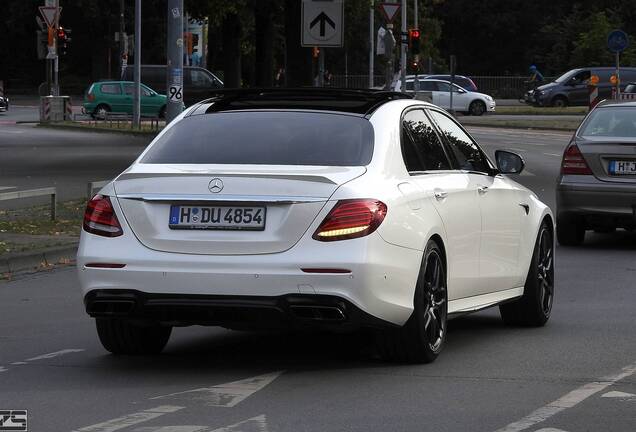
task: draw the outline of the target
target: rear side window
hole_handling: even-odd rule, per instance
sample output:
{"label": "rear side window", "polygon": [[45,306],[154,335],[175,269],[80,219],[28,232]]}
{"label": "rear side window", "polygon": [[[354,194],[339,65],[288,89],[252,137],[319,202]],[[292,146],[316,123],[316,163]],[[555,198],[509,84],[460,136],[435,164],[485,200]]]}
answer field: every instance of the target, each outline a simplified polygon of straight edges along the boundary
{"label": "rear side window", "polygon": [[122,93],[120,84],[102,84],[100,88],[102,94],[113,94],[117,95]]}
{"label": "rear side window", "polygon": [[448,116],[437,111],[432,110],[428,112],[439,127],[441,132],[446,140],[457,162],[457,168],[461,170],[489,173],[490,169],[489,164],[485,156],[473,140]]}
{"label": "rear side window", "polygon": [[373,129],[368,120],[355,116],[325,113],[278,111],[236,111],[197,115],[185,118],[177,123],[156,140],[142,159],[140,163],[157,164],[240,164],[346,166],[362,166],[370,163],[373,152]]}
{"label": "rear side window", "polygon": [[636,108],[632,107],[608,107],[606,108],[598,108],[591,113],[583,125],[579,134],[581,137],[627,137],[632,138],[636,137]]}
{"label": "rear side window", "polygon": [[409,172],[419,171],[442,170],[446,170],[450,169],[450,165],[440,141],[428,118],[425,115],[423,110],[418,109],[407,112],[404,116],[402,122],[402,147],[403,157],[406,167]]}

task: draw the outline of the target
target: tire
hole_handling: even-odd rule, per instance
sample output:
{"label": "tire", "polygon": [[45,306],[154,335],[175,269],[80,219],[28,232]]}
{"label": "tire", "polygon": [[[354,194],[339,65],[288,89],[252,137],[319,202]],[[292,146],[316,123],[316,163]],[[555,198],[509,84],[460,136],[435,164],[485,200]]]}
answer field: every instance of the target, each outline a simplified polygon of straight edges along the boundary
{"label": "tire", "polygon": [[121,319],[101,318],[97,318],[96,323],[97,333],[104,348],[108,351],[114,354],[137,355],[146,355],[159,354],[168,342],[171,333],[172,327],[151,326],[138,326]]}
{"label": "tire", "polygon": [[444,347],[447,330],[447,303],[446,274],[443,255],[439,246],[435,241],[429,239],[423,258],[414,296],[414,312],[403,327],[396,329],[388,329],[380,331],[377,335],[377,347],[380,355],[384,360],[414,363],[429,363],[435,360]]}
{"label": "tire", "polygon": [[568,101],[565,97],[561,96],[557,96],[552,99],[551,103],[552,107],[562,108],[568,106]]}
{"label": "tire", "polygon": [[160,110],[159,109],[158,117],[161,119],[165,119],[166,117],[166,105],[162,106]]}
{"label": "tire", "polygon": [[472,101],[469,107],[469,111],[471,115],[475,116],[479,116],[483,115],[486,111],[486,106],[484,102],[480,101]]}
{"label": "tire", "polygon": [[92,114],[92,117],[96,119],[105,119],[106,115],[106,113],[110,112],[111,110],[109,106],[105,104],[99,104],[94,110]]}
{"label": "tire", "polygon": [[576,246],[580,245],[584,242],[585,234],[585,227],[581,218],[575,217],[557,216],[557,239],[560,245],[565,246]]}
{"label": "tire", "polygon": [[554,296],[554,241],[551,227],[544,221],[539,231],[535,245],[530,267],[526,280],[523,296],[516,300],[499,306],[501,316],[505,324],[537,327],[545,325],[551,314]]}

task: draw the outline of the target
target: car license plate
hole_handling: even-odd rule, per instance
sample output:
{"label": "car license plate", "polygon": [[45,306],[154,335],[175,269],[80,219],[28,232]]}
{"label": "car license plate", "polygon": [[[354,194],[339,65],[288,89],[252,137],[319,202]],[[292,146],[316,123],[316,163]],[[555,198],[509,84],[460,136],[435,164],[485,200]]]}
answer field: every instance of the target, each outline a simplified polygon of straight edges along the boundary
{"label": "car license plate", "polygon": [[229,230],[265,230],[265,224],[266,208],[261,206],[184,206],[172,205],[170,211],[169,228],[174,229]]}
{"label": "car license plate", "polygon": [[608,169],[610,175],[636,175],[636,161],[630,161],[612,160],[609,164],[609,171]]}

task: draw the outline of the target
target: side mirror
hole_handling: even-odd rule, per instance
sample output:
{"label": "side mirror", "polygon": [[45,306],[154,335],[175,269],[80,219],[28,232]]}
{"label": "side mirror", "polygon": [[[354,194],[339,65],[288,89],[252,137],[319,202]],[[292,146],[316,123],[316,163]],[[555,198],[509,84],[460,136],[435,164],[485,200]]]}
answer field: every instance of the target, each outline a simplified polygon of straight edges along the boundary
{"label": "side mirror", "polygon": [[519,174],[523,171],[525,164],[521,156],[515,153],[503,150],[497,150],[495,153],[496,164],[501,174]]}

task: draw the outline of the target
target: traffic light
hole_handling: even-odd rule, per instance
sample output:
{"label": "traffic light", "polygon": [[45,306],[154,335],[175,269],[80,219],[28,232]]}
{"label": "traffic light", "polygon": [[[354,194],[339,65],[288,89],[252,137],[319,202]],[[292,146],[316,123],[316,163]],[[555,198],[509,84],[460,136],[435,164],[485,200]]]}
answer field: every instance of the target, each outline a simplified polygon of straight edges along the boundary
{"label": "traffic light", "polygon": [[418,55],[420,52],[420,46],[421,48],[420,39],[421,35],[419,29],[410,29],[409,32],[409,41],[410,53],[413,55]]}
{"label": "traffic light", "polygon": [[71,41],[70,34],[73,31],[70,29],[66,29],[60,26],[57,31],[57,50],[60,55],[66,55],[68,48]]}

